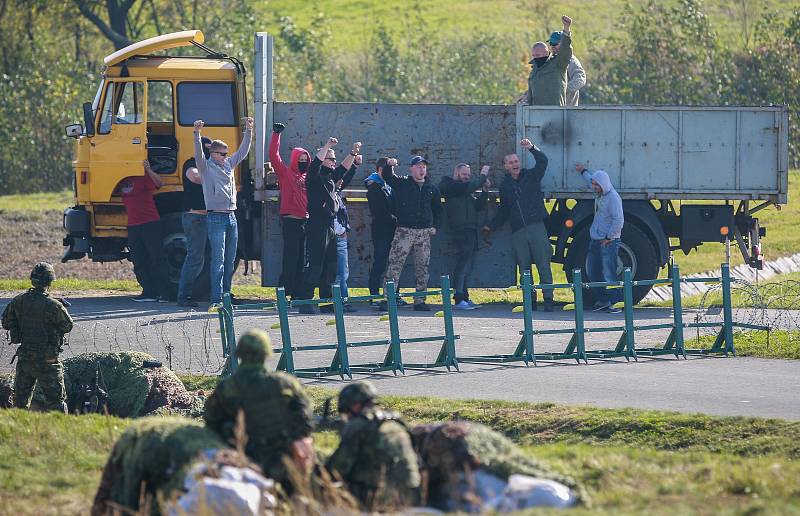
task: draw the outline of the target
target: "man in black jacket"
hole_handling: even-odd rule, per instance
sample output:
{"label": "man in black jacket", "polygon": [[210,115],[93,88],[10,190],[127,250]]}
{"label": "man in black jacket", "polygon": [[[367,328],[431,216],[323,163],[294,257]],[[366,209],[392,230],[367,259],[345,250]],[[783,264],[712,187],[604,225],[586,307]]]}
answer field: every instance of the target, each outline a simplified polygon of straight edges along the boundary
{"label": "man in black jacket", "polygon": [[[547,168],[548,160],[545,154],[527,139],[522,139],[519,145],[533,153],[536,165],[530,169],[521,169],[519,157],[515,154],[510,154],[504,157],[504,166],[508,173],[500,187],[500,206],[494,219],[482,229],[487,232],[501,227],[508,219],[512,229],[512,245],[517,265],[521,274],[530,270],[531,264],[535,262],[541,284],[552,284],[552,274],[550,264],[552,249],[544,221],[547,215],[541,186],[541,182]],[[553,310],[553,290],[543,290],[544,310],[548,312]]]}
{"label": "man in black jacket", "polygon": [[[488,175],[490,168],[487,164],[483,166],[477,178],[472,179],[470,165],[461,162],[454,169],[453,177],[443,177],[438,187],[446,200],[445,207],[453,244],[457,251],[455,268],[452,275],[452,283],[454,290],[454,309],[469,310],[480,307],[470,301],[467,283],[473,266],[478,247],[479,212],[484,211],[487,206],[489,182]],[[480,194],[474,194],[478,188],[482,190]]]}
{"label": "man in black jacket", "polygon": [[[427,160],[421,156],[414,156],[410,162],[410,175],[400,177],[391,172],[385,179],[393,191],[397,226],[390,250],[386,279],[398,284],[401,272],[409,253],[414,250],[414,260],[417,292],[426,290],[429,277],[430,241],[440,225],[442,207],[441,202],[441,194],[438,189],[427,177]],[[414,311],[429,311],[430,307],[426,304],[424,296],[414,297]]]}
{"label": "man in black jacket", "polygon": [[[333,148],[339,141],[331,136],[324,146],[318,150],[317,154],[308,169],[306,180],[309,219],[307,223],[306,237],[309,266],[301,287],[299,299],[312,299],[315,287],[319,288],[320,298],[330,298],[332,294],[332,284],[335,280],[337,269],[337,251],[333,222],[340,207],[340,200],[335,190],[338,181],[354,174],[356,169],[354,162],[361,146],[360,142],[354,143],[352,150],[337,168],[336,163],[336,156]],[[300,305],[299,312],[305,314],[317,313],[313,305]],[[322,311],[332,311],[332,306],[325,306]]]}
{"label": "man in black jacket", "polygon": [[378,295],[387,266],[391,246],[395,233],[397,222],[397,218],[394,213],[394,207],[392,189],[384,178],[391,176],[397,163],[396,158],[382,157],[377,160],[376,170],[363,181],[367,191],[367,197],[371,218],[371,233],[373,248],[373,260],[370,270],[368,284],[370,295]]}

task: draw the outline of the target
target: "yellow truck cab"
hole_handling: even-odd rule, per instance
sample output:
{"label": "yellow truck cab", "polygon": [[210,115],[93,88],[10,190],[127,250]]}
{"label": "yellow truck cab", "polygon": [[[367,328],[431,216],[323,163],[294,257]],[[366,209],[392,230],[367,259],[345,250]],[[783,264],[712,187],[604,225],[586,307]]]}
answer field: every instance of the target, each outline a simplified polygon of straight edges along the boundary
{"label": "yellow truck cab", "polygon": [[[84,104],[84,125],[74,124],[66,128],[67,135],[76,138],[73,166],[75,205],[64,212],[65,250],[62,261],[88,257],[97,262],[116,261],[127,257],[127,217],[118,186],[125,177],[144,175],[143,161],[147,159],[165,183],[154,195],[163,225],[167,275],[175,284],[185,255],[185,242],[181,225],[182,201],[182,177],[186,163],[193,158],[193,121],[200,119],[205,121],[203,136],[226,141],[232,149],[238,148],[242,137],[242,119],[247,116],[244,67],[238,60],[214,52],[203,45],[204,37],[200,30],[190,30],[151,38],[131,45],[105,57],[102,78],[93,102]],[[154,52],[193,45],[205,52],[205,56],[155,56]],[[240,194],[249,177],[249,165],[246,160],[236,170],[237,188]]]}

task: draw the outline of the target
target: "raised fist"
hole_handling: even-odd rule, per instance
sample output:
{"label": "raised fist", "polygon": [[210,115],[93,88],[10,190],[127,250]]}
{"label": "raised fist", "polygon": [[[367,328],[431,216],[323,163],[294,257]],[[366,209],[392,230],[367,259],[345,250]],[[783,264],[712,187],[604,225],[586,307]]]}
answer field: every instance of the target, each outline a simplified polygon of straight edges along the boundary
{"label": "raised fist", "polygon": [[194,125],[194,129],[195,131],[199,131],[204,125],[204,122],[201,120],[196,120],[193,125]]}
{"label": "raised fist", "polygon": [[247,116],[245,124],[247,130],[248,129],[252,130],[254,126],[254,120],[252,117],[248,117]]}
{"label": "raised fist", "polygon": [[488,174],[490,170],[490,166],[488,165],[483,165],[480,171],[480,174],[484,175],[488,175]]}
{"label": "raised fist", "polygon": [[526,138],[520,141],[520,145],[525,149],[531,149],[533,146],[532,142],[528,139]]}
{"label": "raised fist", "polygon": [[356,166],[360,166],[362,164],[363,160],[363,156],[359,154],[354,157],[354,163]]}
{"label": "raised fist", "polygon": [[286,127],[285,124],[277,122],[279,123],[273,123],[273,131],[276,133],[281,133],[285,128]]}
{"label": "raised fist", "polygon": [[332,147],[338,144],[338,139],[334,137],[329,137],[327,144],[328,147]]}
{"label": "raised fist", "polygon": [[585,170],[586,170],[585,166],[581,163],[577,163],[576,162],[575,167],[576,172],[581,173]]}
{"label": "raised fist", "polygon": [[387,165],[393,167],[397,166],[398,164],[398,162],[396,158],[391,158],[387,161]]}
{"label": "raised fist", "polygon": [[356,142],[353,144],[352,153],[355,154],[359,154],[362,144],[361,142]]}
{"label": "raised fist", "polygon": [[569,16],[563,15],[561,19],[565,28],[565,29],[569,29],[570,26],[572,22],[572,20]]}

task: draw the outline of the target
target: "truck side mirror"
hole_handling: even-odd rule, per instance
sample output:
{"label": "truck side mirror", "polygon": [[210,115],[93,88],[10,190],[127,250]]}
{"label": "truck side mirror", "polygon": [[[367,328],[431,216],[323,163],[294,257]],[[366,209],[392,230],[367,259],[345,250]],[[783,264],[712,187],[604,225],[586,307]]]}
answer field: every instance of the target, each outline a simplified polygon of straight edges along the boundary
{"label": "truck side mirror", "polygon": [[79,138],[83,133],[83,126],[80,124],[71,124],[66,126],[65,130],[67,137]]}
{"label": "truck side mirror", "polygon": [[84,119],[86,130],[85,134],[88,136],[92,136],[95,134],[94,115],[91,103],[87,102],[83,104],[83,111]]}

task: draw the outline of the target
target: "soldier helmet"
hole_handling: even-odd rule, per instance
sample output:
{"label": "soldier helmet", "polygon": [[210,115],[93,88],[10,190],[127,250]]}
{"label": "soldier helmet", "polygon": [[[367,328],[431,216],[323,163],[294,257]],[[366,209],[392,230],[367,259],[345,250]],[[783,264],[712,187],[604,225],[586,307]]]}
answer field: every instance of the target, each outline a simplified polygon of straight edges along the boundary
{"label": "soldier helmet", "polygon": [[31,283],[36,287],[48,287],[55,279],[55,272],[53,266],[46,262],[38,262],[33,268],[30,275]]}
{"label": "soldier helmet", "polygon": [[375,386],[370,381],[359,381],[346,386],[341,390],[339,395],[337,409],[339,413],[349,412],[353,406],[359,403],[376,400],[378,396]]}
{"label": "soldier helmet", "polygon": [[256,329],[250,329],[239,338],[236,349],[236,356],[244,363],[263,363],[266,358],[272,354],[272,347],[271,340],[268,334],[262,330]]}

